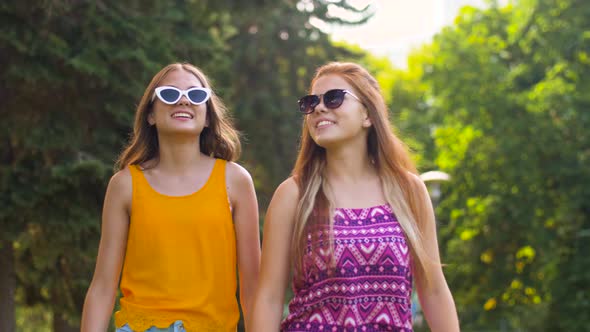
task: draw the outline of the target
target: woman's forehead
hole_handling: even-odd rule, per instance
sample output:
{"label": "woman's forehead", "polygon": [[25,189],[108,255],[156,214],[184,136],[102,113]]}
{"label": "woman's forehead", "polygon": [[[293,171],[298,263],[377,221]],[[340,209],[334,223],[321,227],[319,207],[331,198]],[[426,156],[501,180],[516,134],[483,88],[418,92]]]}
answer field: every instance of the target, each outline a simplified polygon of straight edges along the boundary
{"label": "woman's forehead", "polygon": [[175,86],[179,88],[198,87],[203,87],[201,82],[194,73],[185,70],[179,69],[168,72],[159,85],[170,85]]}
{"label": "woman's forehead", "polygon": [[342,76],[334,74],[328,74],[330,75],[325,75],[318,78],[314,83],[312,87],[312,94],[322,94],[329,90],[334,89],[342,89],[353,90],[352,86],[345,80]]}

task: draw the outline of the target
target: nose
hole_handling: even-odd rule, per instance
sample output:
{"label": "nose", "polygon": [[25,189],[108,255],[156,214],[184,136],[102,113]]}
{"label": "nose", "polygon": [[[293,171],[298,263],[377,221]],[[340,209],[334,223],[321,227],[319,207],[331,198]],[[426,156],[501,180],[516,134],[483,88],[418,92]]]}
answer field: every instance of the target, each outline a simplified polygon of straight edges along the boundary
{"label": "nose", "polygon": [[315,106],[314,111],[318,113],[324,113],[328,110],[327,107],[325,107],[323,95],[321,96],[320,97],[319,104]]}
{"label": "nose", "polygon": [[180,99],[177,103],[179,105],[190,105],[190,101],[188,99],[185,95],[182,95]]}

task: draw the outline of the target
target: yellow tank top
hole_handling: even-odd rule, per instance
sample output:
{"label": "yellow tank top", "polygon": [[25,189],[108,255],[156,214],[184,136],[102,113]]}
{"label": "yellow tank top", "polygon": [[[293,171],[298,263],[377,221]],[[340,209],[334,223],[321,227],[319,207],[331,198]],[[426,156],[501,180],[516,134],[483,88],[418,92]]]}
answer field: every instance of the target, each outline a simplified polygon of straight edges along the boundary
{"label": "yellow tank top", "polygon": [[225,177],[226,161],[217,159],[207,183],[195,193],[185,196],[168,196],[158,193],[151,187],[138,165],[129,166],[132,178],[133,191],[130,224],[125,258],[120,285],[121,290],[120,309],[115,315],[115,324],[120,327],[127,323],[135,331],[144,331],[152,326],[168,327],[177,320],[182,320],[187,331],[236,331],[239,314],[236,292],[237,285],[236,262],[236,240],[226,188]]}

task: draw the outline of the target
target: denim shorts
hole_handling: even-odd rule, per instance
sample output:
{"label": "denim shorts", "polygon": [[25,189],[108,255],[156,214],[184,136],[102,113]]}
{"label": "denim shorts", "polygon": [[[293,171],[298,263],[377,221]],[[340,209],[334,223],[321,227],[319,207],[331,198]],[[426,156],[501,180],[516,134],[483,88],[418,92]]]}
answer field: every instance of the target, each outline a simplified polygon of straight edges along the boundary
{"label": "denim shorts", "polygon": [[[167,328],[162,328],[152,327],[147,330],[144,331],[146,332],[184,332],[186,331],[182,322],[182,321],[178,320]],[[139,331],[134,331],[130,328],[128,324],[126,324],[121,327],[116,329],[116,332],[141,332]]]}

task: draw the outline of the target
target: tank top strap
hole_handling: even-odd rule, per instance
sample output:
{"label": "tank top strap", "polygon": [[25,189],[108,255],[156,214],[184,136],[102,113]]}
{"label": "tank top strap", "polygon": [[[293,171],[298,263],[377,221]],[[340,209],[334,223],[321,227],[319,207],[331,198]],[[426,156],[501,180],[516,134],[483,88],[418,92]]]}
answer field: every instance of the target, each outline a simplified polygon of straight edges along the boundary
{"label": "tank top strap", "polygon": [[149,184],[143,175],[139,165],[130,165],[128,166],[132,180],[132,190],[133,196],[131,197],[136,197],[138,192],[144,187]]}
{"label": "tank top strap", "polygon": [[208,180],[209,184],[209,187],[213,188],[220,189],[224,192],[226,191],[226,169],[227,161],[222,159],[216,159],[214,166],[211,172],[210,177]]}

